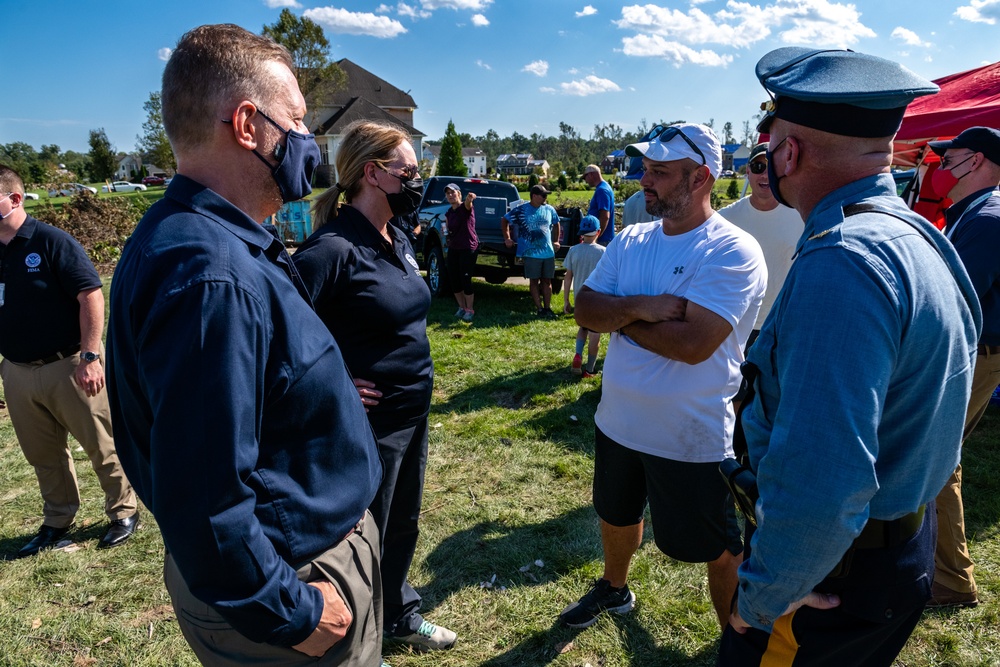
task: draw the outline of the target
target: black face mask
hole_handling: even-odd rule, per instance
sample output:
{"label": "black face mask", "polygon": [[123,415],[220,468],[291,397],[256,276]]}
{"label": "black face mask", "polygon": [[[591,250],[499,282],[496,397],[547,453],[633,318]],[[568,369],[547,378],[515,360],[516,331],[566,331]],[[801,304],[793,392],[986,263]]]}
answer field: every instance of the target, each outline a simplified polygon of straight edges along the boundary
{"label": "black face mask", "polygon": [[402,186],[400,192],[396,193],[386,193],[381,187],[377,186],[385,195],[393,216],[400,216],[410,214],[418,208],[422,197],[423,189],[423,181],[419,177],[412,179],[395,175],[387,170],[383,169],[383,171],[400,180]]}
{"label": "black face mask", "polygon": [[[773,151],[769,149],[766,151],[767,163],[768,186],[773,196],[778,203],[787,207],[792,207],[782,197],[779,190],[779,182],[780,180],[775,171],[773,156]],[[776,151],[781,145],[787,138],[787,137],[777,144]]]}
{"label": "black face mask", "polygon": [[301,199],[312,192],[311,182],[315,168],[321,163],[321,154],[313,134],[304,134],[283,128],[259,109],[256,111],[266,120],[286,134],[286,142],[284,147],[277,145],[274,151],[274,158],[279,162],[274,167],[254,148],[253,153],[268,167],[285,203]]}

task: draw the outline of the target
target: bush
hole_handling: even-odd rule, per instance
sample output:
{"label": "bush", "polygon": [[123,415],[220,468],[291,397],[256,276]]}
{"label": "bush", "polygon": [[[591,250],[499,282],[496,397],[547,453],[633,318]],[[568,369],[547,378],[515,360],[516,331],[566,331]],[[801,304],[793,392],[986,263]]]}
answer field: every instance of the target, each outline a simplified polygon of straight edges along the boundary
{"label": "bush", "polygon": [[528,176],[528,187],[529,189],[534,186],[538,184],[539,180],[538,176],[533,173]]}
{"label": "bush", "polygon": [[737,199],[740,197],[740,193],[737,179],[731,179],[725,195],[727,199]]}
{"label": "bush", "polygon": [[557,186],[559,190],[566,190],[568,187],[568,180],[565,174],[559,174],[557,181]]}
{"label": "bush", "polygon": [[133,197],[112,197],[100,198],[88,192],[82,192],[75,195],[59,210],[46,200],[31,211],[34,217],[66,231],[82,245],[100,273],[110,273],[120,256],[123,246],[131,235],[142,216],[151,205],[149,201],[140,195]]}
{"label": "bush", "polygon": [[618,183],[615,189],[615,203],[623,203],[634,194],[642,189],[642,188],[638,180],[629,180],[621,179]]}

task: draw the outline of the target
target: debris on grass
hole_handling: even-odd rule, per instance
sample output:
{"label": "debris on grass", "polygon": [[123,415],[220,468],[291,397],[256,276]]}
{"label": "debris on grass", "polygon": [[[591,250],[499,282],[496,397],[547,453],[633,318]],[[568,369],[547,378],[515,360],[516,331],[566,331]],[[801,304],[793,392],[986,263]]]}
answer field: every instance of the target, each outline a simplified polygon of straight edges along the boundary
{"label": "debris on grass", "polygon": [[567,653],[575,648],[573,641],[568,641],[564,642],[556,643],[555,648],[556,652],[561,655]]}

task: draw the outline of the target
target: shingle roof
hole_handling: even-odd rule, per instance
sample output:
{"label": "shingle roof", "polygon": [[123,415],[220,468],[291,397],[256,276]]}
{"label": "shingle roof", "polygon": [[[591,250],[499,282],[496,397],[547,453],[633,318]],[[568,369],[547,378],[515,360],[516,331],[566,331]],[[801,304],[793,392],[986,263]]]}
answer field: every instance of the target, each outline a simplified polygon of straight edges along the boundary
{"label": "shingle roof", "polygon": [[342,134],[344,128],[352,122],[359,120],[369,120],[387,122],[398,126],[413,137],[421,137],[426,135],[410,125],[398,119],[364,97],[358,97],[345,102],[343,108],[339,110],[314,131],[316,135],[335,135]]}
{"label": "shingle roof", "polygon": [[347,105],[353,98],[364,97],[380,107],[395,107],[413,109],[417,106],[409,93],[403,91],[356,64],[345,58],[337,62],[347,76],[347,88],[338,91],[331,96],[328,102],[329,106]]}

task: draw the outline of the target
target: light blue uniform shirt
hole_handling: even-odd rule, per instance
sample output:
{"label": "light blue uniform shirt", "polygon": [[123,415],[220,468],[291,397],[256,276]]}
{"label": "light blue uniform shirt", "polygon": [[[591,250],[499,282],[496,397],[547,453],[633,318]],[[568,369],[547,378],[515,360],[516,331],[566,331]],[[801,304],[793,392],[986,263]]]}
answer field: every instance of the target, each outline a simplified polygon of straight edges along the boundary
{"label": "light blue uniform shirt", "polygon": [[[934,499],[957,466],[981,319],[975,296],[970,310],[952,271],[971,296],[975,294],[955,250],[934,227],[904,206],[889,175],[877,175],[846,185],[825,197],[809,215],[789,275],[748,357],[760,370],[756,398],[742,416],[752,466],[756,472],[760,497],[757,507],[758,529],[752,540],[752,557],[740,566],[739,612],[747,623],[767,631],[788,605],[804,597],[833,569],[870,518],[893,520]],[[913,220],[934,237],[938,249],[906,222],[875,212],[844,217],[843,206],[863,201]]]}

